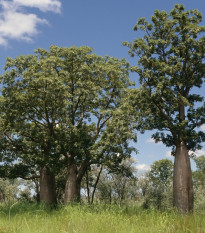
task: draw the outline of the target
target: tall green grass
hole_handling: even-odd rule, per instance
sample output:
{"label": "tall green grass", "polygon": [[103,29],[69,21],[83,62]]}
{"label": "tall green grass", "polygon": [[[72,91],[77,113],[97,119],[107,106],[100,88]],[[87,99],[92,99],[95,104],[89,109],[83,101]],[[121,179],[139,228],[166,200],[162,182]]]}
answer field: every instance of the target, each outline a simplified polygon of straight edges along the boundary
{"label": "tall green grass", "polygon": [[154,210],[143,210],[139,207],[135,206],[99,205],[95,205],[91,206],[87,205],[70,205],[53,209],[47,207],[42,205],[22,203],[18,203],[11,205],[0,205],[0,233],[126,233],[183,233],[191,233],[189,232],[198,233],[205,233],[205,216],[201,213],[184,216],[178,214],[173,211],[165,212],[161,212]]}

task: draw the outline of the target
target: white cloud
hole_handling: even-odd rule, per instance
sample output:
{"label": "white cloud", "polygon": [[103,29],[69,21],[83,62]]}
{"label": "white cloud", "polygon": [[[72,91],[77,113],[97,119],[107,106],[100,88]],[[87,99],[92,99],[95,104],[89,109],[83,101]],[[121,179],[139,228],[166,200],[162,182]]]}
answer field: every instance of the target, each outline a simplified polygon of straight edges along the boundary
{"label": "white cloud", "polygon": [[61,7],[61,2],[58,0],[13,0],[13,2],[19,6],[29,7],[33,7],[38,8],[43,12],[52,11],[56,13],[60,13]]}
{"label": "white cloud", "polygon": [[150,138],[146,140],[146,143],[155,143],[155,140],[151,138]]}
{"label": "white cloud", "polygon": [[149,171],[150,170],[150,166],[146,164],[140,164],[136,165],[137,170],[145,171]]}
{"label": "white cloud", "polygon": [[2,8],[0,14],[0,45],[6,46],[8,44],[8,40],[11,39],[22,40],[28,42],[32,41],[33,37],[38,33],[38,24],[48,24],[48,20],[39,18],[38,15],[25,12],[24,8],[25,6],[36,7],[43,11],[52,11],[56,13],[60,12],[60,8],[61,4],[58,0],[34,0],[36,1],[28,0],[15,0],[11,1],[5,0],[0,0],[0,7]]}
{"label": "white cloud", "polygon": [[205,131],[205,124],[203,124],[200,128],[200,130]]}
{"label": "white cloud", "polygon": [[174,157],[171,155],[171,150],[170,150],[166,152],[166,157],[170,158]]}
{"label": "white cloud", "polygon": [[189,154],[194,154],[196,157],[203,156],[205,155],[205,151],[203,150],[196,150],[195,152],[191,151],[190,150]]}
{"label": "white cloud", "polygon": [[[205,155],[205,151],[203,150],[196,150],[195,152],[191,151],[189,151],[189,155],[193,155],[193,154],[197,157],[204,155]],[[170,150],[166,152],[166,157],[170,158],[174,158],[173,157],[171,154],[171,150]]]}
{"label": "white cloud", "polygon": [[156,142],[153,138],[150,138],[146,140],[146,143],[153,143],[158,144],[162,144],[161,140],[160,142]]}

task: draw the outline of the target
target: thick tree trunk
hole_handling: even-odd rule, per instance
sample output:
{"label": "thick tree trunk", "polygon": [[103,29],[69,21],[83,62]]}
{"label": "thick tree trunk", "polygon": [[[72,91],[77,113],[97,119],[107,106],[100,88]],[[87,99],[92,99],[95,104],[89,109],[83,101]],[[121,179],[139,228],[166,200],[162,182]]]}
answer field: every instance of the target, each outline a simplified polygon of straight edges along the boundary
{"label": "thick tree trunk", "polygon": [[81,179],[78,179],[78,173],[77,166],[74,164],[69,164],[68,167],[68,171],[66,184],[65,191],[65,203],[79,202],[80,200],[80,193],[81,183]]}
{"label": "thick tree trunk", "polygon": [[176,152],[174,164],[173,186],[173,203],[175,207],[180,211],[178,212],[185,213],[192,212],[193,210],[193,190],[192,175],[190,163],[190,160],[185,142],[181,142],[176,148]]}
{"label": "thick tree trunk", "polygon": [[44,166],[41,170],[40,175],[40,202],[43,202],[47,204],[55,204],[57,203],[56,192],[55,177],[50,171],[47,167]]}

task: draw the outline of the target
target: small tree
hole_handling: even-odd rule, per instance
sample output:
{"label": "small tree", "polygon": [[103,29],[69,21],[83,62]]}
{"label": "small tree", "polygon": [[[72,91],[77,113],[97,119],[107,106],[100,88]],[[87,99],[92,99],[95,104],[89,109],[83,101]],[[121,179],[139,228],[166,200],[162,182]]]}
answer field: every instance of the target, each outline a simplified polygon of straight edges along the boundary
{"label": "small tree", "polygon": [[17,200],[17,195],[19,190],[18,188],[19,182],[17,180],[5,179],[1,179],[0,177],[0,202],[8,202],[6,203],[10,204],[15,201]]}
{"label": "small tree", "polygon": [[197,170],[193,171],[193,180],[195,191],[195,197],[194,199],[196,208],[199,210],[204,210],[205,208],[205,156],[198,156],[200,157],[195,157],[193,158],[196,164],[196,169]]}
{"label": "small tree", "polygon": [[151,24],[143,18],[140,18],[134,28],[135,31],[140,30],[144,33],[144,38],[138,38],[132,43],[123,43],[131,49],[129,51],[131,56],[138,56],[138,66],[132,67],[133,71],[138,72],[141,88],[130,91],[130,98],[134,104],[133,109],[137,114],[138,125],[141,130],[150,129],[154,129],[159,130],[152,137],[157,141],[161,141],[167,146],[172,146],[172,153],[175,159],[174,165],[173,186],[173,194],[174,206],[182,213],[193,211],[193,191],[192,176],[188,151],[201,148],[200,144],[205,138],[204,132],[195,130],[205,122],[205,106],[203,96],[199,95],[196,89],[201,87],[203,83],[205,71],[204,59],[205,57],[205,37],[200,35],[205,31],[205,26],[201,26],[202,16],[198,10],[185,11],[184,6],[178,4],[169,12],[156,10],[154,14],[151,18]]}
{"label": "small tree", "polygon": [[159,209],[163,209],[169,207],[171,203],[172,199],[170,193],[170,188],[172,187],[173,169],[173,164],[171,160],[166,159],[162,159],[153,163],[151,166],[151,170],[148,173],[150,189],[149,195],[147,197],[152,204]]}

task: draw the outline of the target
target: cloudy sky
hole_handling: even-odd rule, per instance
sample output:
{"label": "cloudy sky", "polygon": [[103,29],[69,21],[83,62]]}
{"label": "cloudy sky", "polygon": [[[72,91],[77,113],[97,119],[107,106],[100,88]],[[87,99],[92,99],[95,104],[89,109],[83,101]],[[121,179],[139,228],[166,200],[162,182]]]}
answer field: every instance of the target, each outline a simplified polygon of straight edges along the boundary
{"label": "cloudy sky", "polygon": [[[100,55],[106,55],[106,54],[120,58],[125,57],[131,64],[135,64],[136,60],[128,56],[127,48],[122,46],[122,41],[133,41],[138,35],[132,29],[138,18],[143,17],[149,18],[156,9],[170,11],[176,2],[175,0],[171,0],[167,1],[163,0],[145,0],[143,1],[135,0],[49,0],[0,0],[0,72],[2,75],[7,55],[13,58],[23,54],[32,54],[35,49],[39,47],[47,49],[52,45],[64,46],[69,47],[73,45],[77,46],[86,45],[94,48],[94,52]],[[139,160],[137,166],[139,170],[145,170],[149,169],[150,164],[157,160],[164,158],[168,158],[172,159],[170,148],[166,148],[162,143],[155,143],[151,138],[151,132],[148,132],[143,135],[138,134],[138,143],[136,146],[140,153],[135,157]],[[183,3],[187,9],[193,9],[197,8],[205,17],[205,4],[204,0],[181,0],[176,3]],[[204,148],[197,152],[197,156],[205,154]],[[138,77],[132,74],[131,79],[134,80]],[[205,87],[198,92],[205,93]],[[201,130],[205,130],[204,125]]]}

